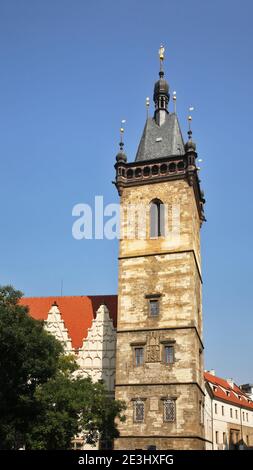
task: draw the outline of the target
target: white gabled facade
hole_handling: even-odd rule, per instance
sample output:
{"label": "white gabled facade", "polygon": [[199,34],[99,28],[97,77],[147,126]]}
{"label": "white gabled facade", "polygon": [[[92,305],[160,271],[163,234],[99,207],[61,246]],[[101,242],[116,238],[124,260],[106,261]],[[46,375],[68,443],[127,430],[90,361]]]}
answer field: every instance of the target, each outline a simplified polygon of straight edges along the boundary
{"label": "white gabled facade", "polygon": [[88,336],[84,339],[82,348],[78,350],[77,361],[84,375],[89,375],[94,381],[103,380],[108,390],[113,393],[114,392],[115,378],[115,362],[116,340],[116,330],[113,325],[112,319],[110,317],[108,309],[105,305],[101,305],[97,311],[96,317],[92,322],[92,326],[88,330]]}
{"label": "white gabled facade", "polygon": [[62,344],[66,353],[69,354],[74,352],[72,346],[71,340],[69,336],[67,328],[65,327],[64,320],[62,319],[60,311],[57,305],[52,305],[52,306],[49,311],[47,319],[44,322],[44,327],[47,331],[55,336],[57,340],[59,340]]}

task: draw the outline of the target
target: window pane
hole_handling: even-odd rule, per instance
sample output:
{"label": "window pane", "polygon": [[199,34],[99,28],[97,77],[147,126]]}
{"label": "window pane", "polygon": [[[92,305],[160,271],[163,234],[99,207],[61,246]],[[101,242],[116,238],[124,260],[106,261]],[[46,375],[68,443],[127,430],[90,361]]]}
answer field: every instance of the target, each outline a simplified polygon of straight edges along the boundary
{"label": "window pane", "polygon": [[152,202],[150,208],[150,236],[153,237],[157,237],[158,235],[158,208],[157,204]]}
{"label": "window pane", "polygon": [[150,314],[151,316],[155,316],[159,315],[159,301],[157,300],[150,300]]}
{"label": "window pane", "polygon": [[143,422],[144,420],[144,402],[138,401],[139,402],[135,402],[135,417],[134,415],[135,421],[139,422]]}
{"label": "window pane", "polygon": [[173,400],[165,400],[164,403],[164,421],[170,422],[174,422],[175,420],[175,401]]}
{"label": "window pane", "polygon": [[143,363],[143,348],[135,348],[135,363],[138,367],[138,365],[142,365]]}
{"label": "window pane", "polygon": [[165,362],[168,364],[170,364],[174,362],[174,347],[172,346],[165,346]]}

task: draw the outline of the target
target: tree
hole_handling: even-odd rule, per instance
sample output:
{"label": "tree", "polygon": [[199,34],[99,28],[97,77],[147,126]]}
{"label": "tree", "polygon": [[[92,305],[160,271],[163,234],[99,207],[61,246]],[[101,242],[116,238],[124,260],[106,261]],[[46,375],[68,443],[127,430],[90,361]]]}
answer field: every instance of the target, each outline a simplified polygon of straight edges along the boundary
{"label": "tree", "polygon": [[18,448],[22,443],[28,449],[63,449],[70,448],[72,438],[79,433],[83,433],[87,442],[94,444],[98,441],[107,442],[118,436],[115,418],[124,420],[123,412],[125,408],[124,403],[111,399],[102,382],[92,383],[91,379],[82,377],[78,372],[78,367],[73,356],[66,356],[60,343],[51,335],[43,329],[43,323],[29,317],[27,308],[19,305],[19,300],[22,294],[11,287],[0,287],[0,448]]}
{"label": "tree", "polygon": [[60,355],[63,351],[61,344],[43,329],[43,323],[32,319],[28,314],[28,309],[18,304],[22,293],[9,286],[0,288],[0,448],[15,448],[19,446],[23,436],[28,428],[37,416],[37,402],[35,398],[36,387],[44,383],[56,373]]}
{"label": "tree", "polygon": [[125,408],[123,403],[113,400],[108,394],[102,382],[93,383],[90,378],[83,378],[80,376],[73,376],[73,370],[78,368],[73,358],[67,356],[61,360],[61,365],[56,374],[45,383],[38,387],[36,391],[36,396],[41,406],[38,422],[33,425],[26,437],[27,448],[36,449],[63,449],[70,448],[73,436],[81,434],[84,439],[87,443],[95,445],[99,439],[104,444],[112,441],[119,434],[115,425],[115,419],[117,416],[120,420],[124,420],[122,413]]}

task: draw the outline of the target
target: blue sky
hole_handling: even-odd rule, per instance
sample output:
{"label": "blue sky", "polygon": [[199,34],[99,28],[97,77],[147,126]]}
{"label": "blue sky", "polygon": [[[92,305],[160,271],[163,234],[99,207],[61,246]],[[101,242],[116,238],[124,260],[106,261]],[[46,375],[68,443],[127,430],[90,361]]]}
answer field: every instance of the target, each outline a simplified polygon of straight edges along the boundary
{"label": "blue sky", "polygon": [[114,177],[114,161],[118,148],[120,120],[126,118],[125,149],[129,159],[133,161],[145,120],[145,97],[151,97],[158,70],[157,49],[162,41],[166,46],[166,74],[171,90],[177,90],[177,109],[183,133],[187,131],[186,115],[188,106],[194,104],[193,131],[202,162],[201,181],[207,197],[206,212],[207,221],[202,230],[204,324],[206,368],[215,368],[219,376],[232,377],[239,382],[253,381],[252,352],[252,280],[253,276],[252,235],[252,116],[253,102],[252,25],[253,5],[250,0],[237,1],[217,0],[206,2],[198,0],[187,1],[113,0],[88,2],[84,0],[1,0],[0,7],[0,251],[0,284],[11,283],[29,296],[59,295],[63,278],[63,294],[68,295],[117,293],[117,241],[75,241],[71,235],[73,205],[81,202],[93,204],[95,195],[103,195],[105,203],[118,201],[117,193],[111,182]]}

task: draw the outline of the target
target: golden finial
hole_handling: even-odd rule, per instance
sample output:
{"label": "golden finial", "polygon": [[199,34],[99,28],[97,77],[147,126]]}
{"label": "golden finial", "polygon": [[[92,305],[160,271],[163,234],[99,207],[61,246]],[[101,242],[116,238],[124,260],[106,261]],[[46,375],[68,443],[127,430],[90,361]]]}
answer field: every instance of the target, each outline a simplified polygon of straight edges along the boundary
{"label": "golden finial", "polygon": [[158,52],[159,53],[160,65],[160,72],[164,71],[163,70],[163,64],[165,52],[165,48],[161,43],[161,45]]}
{"label": "golden finial", "polygon": [[163,47],[162,43],[159,49],[159,55],[160,61],[163,61],[164,60],[164,56],[165,50],[164,45]]}

